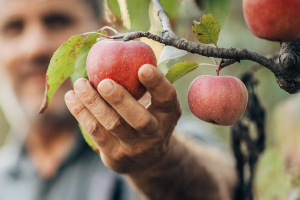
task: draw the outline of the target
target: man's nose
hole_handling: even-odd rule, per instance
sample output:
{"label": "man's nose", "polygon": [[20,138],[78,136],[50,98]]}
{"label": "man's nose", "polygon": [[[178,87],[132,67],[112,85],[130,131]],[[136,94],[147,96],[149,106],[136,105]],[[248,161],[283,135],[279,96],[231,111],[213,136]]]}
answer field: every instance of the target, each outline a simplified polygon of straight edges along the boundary
{"label": "man's nose", "polygon": [[53,53],[52,44],[50,39],[46,30],[39,26],[33,26],[31,27],[27,27],[29,28],[25,31],[24,36],[20,42],[19,47],[19,48],[25,59],[29,60],[36,59],[40,57],[51,57]]}

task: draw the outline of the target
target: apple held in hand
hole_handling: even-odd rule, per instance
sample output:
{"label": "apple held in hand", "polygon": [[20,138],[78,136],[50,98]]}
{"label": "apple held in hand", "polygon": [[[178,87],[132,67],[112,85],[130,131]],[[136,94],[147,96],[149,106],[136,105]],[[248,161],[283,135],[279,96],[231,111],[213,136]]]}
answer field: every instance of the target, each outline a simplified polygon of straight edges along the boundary
{"label": "apple held in hand", "polygon": [[136,99],[140,98],[146,93],[146,89],[138,79],[138,71],[141,66],[145,64],[149,64],[157,66],[156,59],[155,55],[151,47],[144,43],[139,41],[125,41],[127,42],[113,40],[109,39],[105,39],[98,42],[93,46],[89,52],[87,59],[86,67],[89,80],[95,89],[97,89],[98,84],[104,79],[108,78],[113,80],[117,83],[121,85]]}
{"label": "apple held in hand", "polygon": [[285,42],[292,41],[299,37],[300,37],[300,0],[243,0],[243,11],[246,23],[253,34],[257,37],[273,41]]}
{"label": "apple held in hand", "polygon": [[239,118],[244,112],[246,108],[248,99],[248,93],[246,88],[243,82],[237,78],[230,76],[214,76],[204,75],[196,78],[191,84],[188,93],[188,102],[191,112],[197,117],[202,120],[213,124],[226,126],[231,125],[236,122]]}

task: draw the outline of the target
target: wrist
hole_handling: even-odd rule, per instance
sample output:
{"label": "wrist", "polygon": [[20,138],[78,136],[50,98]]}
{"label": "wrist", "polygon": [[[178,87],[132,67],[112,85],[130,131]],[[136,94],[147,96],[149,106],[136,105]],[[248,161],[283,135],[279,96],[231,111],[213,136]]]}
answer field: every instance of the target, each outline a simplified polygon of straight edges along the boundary
{"label": "wrist", "polygon": [[170,171],[174,171],[174,169],[178,167],[179,169],[180,164],[184,158],[184,154],[185,150],[184,146],[180,143],[178,139],[179,135],[176,131],[174,131],[169,140],[164,151],[160,157],[155,160],[143,170],[137,171],[136,171],[126,174],[132,178],[144,176],[159,176],[161,177],[164,172],[168,173]]}

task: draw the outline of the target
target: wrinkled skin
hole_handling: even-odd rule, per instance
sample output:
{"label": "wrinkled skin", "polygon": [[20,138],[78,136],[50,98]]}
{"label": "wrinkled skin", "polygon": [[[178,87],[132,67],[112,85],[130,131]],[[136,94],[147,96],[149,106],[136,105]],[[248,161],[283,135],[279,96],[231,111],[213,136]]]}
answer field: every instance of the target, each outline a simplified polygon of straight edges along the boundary
{"label": "wrinkled skin", "polygon": [[94,90],[92,85],[86,79],[80,79],[75,82],[74,87],[74,91],[69,91],[66,95],[66,101],[69,108],[72,113],[91,137],[99,148],[102,160],[109,167],[117,172],[128,173],[137,172],[137,169],[141,171],[163,160],[164,155],[168,152],[169,148],[168,143],[174,128],[181,114],[181,109],[177,99],[175,90],[170,83],[156,67],[147,64],[141,67],[139,71],[139,78],[152,96],[151,104],[147,109],[131,96],[128,91],[110,79],[103,80],[98,86],[98,92]]}

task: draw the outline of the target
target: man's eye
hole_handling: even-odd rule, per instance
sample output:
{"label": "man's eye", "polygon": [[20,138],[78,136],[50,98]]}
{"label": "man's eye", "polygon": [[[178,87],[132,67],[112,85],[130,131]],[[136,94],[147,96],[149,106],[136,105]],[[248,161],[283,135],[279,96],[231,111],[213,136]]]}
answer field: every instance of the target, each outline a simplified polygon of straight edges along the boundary
{"label": "man's eye", "polygon": [[62,29],[67,27],[72,24],[73,21],[72,20],[70,17],[58,14],[52,14],[54,15],[45,16],[43,20],[46,26],[50,29]]}
{"label": "man's eye", "polygon": [[4,36],[9,37],[17,36],[18,35],[23,31],[24,25],[23,21],[19,20],[14,20],[16,21],[11,21],[6,24],[3,26],[1,31]]}

